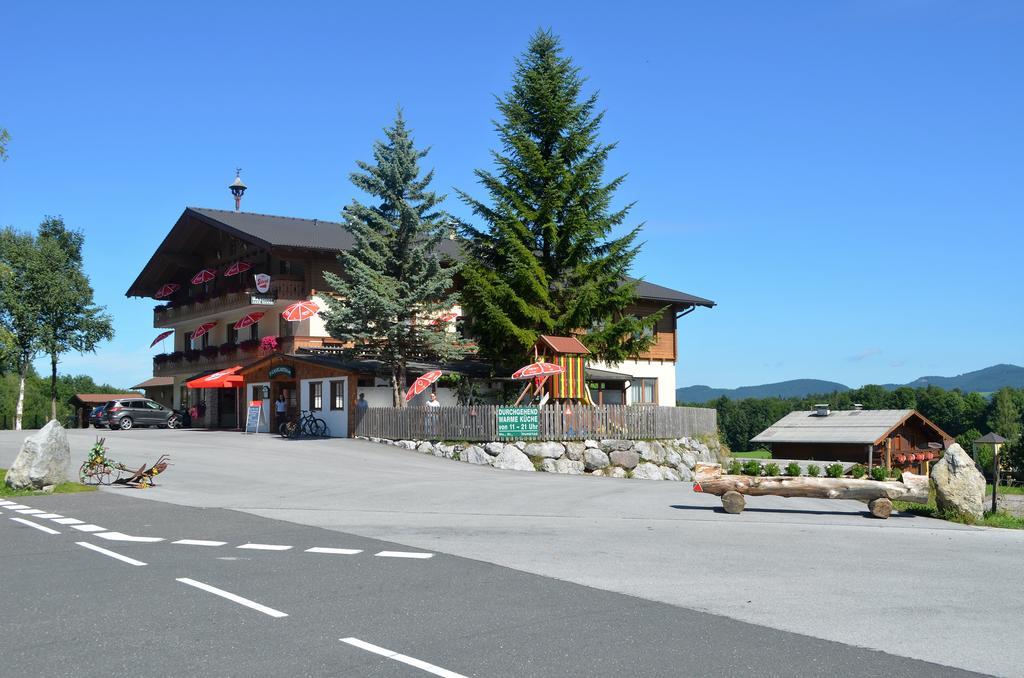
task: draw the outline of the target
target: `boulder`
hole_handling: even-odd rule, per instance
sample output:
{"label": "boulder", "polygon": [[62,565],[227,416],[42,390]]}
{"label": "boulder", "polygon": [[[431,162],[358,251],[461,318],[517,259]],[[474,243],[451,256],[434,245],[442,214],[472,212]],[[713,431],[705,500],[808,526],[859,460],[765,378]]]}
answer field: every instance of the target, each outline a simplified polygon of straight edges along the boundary
{"label": "boulder", "polygon": [[619,439],[604,439],[600,441],[600,447],[603,451],[608,452],[619,450],[628,450],[633,448],[634,444],[632,441]]}
{"label": "boulder", "polygon": [[665,464],[674,467],[678,467],[682,462],[681,455],[675,450],[669,447],[665,447]]}
{"label": "boulder", "polygon": [[612,464],[628,469],[634,469],[639,462],[640,458],[636,451],[628,450],[615,450],[610,453],[609,457]]}
{"label": "boulder", "polygon": [[565,453],[565,449],[562,443],[551,441],[533,442],[527,444],[523,450],[527,456],[536,457],[540,457],[552,459],[556,459],[560,457]]}
{"label": "boulder", "polygon": [[676,481],[682,480],[681,476],[675,469],[668,466],[662,466],[658,468],[660,468],[663,480]]}
{"label": "boulder", "polygon": [[539,470],[543,472],[554,473],[558,473],[555,460],[550,458],[544,458],[541,462]]}
{"label": "boulder", "polygon": [[591,471],[609,466],[610,462],[608,455],[600,449],[590,448],[586,448],[584,456],[584,460],[585,468]]}
{"label": "boulder", "polygon": [[691,470],[681,463],[676,469],[677,475],[678,473],[680,481],[689,481],[693,480],[693,474]]}
{"label": "boulder", "polygon": [[30,489],[39,490],[47,486],[55,485],[67,481],[71,472],[70,450],[65,430],[56,420],[52,420],[39,431],[25,439],[20,451],[6,475],[6,484],[13,489]]}
{"label": "boulder", "polygon": [[612,467],[607,470],[607,476],[615,478],[628,478],[628,473],[625,469],[618,467]]}
{"label": "boulder", "polygon": [[666,460],[666,452],[664,447],[657,441],[639,441],[635,444],[635,448],[642,460],[653,462],[657,464],[663,464]]}
{"label": "boulder", "polygon": [[566,455],[570,460],[577,461],[582,461],[583,459],[584,451],[586,447],[585,443],[579,442],[566,442],[564,443],[566,450]]}
{"label": "boulder", "polygon": [[645,462],[637,465],[637,466],[633,471],[633,478],[655,480],[662,480],[663,476],[659,466],[650,462]]}
{"label": "boulder", "polygon": [[513,445],[506,445],[502,452],[494,459],[493,466],[500,469],[523,471],[535,471],[534,465],[526,455]]}
{"label": "boulder", "polygon": [[500,455],[503,450],[506,444],[502,442],[489,442],[484,445],[484,451],[488,454],[492,456],[496,456]]}
{"label": "boulder", "polygon": [[583,461],[569,459],[564,457],[554,461],[556,472],[563,474],[575,475],[579,475],[583,474],[585,470],[585,466]]}
{"label": "boulder", "polygon": [[590,475],[597,477],[603,477],[608,475],[608,469],[595,469]]}
{"label": "boulder", "polygon": [[400,440],[393,443],[397,446],[404,449],[412,450],[416,449],[417,444],[413,441],[409,440]]}
{"label": "boulder", "polygon": [[697,458],[692,452],[688,451],[684,451],[679,454],[681,460],[681,464],[686,468],[692,470],[695,466],[697,462]]}
{"label": "boulder", "polygon": [[[435,447],[431,443],[427,442],[422,442],[415,448],[418,452],[426,454],[435,454]],[[436,456],[441,456],[439,452]]]}
{"label": "boulder", "polygon": [[600,444],[596,440],[590,439],[586,439],[584,442],[584,448],[599,448]]}
{"label": "boulder", "polygon": [[526,444],[525,442],[521,441],[516,441],[512,444],[520,451],[524,451]]}
{"label": "boulder", "polygon": [[936,504],[939,509],[951,511],[972,516],[979,519],[983,517],[983,504],[986,486],[984,477],[976,467],[971,457],[957,444],[953,444],[945,452],[942,458],[933,464],[930,473],[930,478],[936,494]]}
{"label": "boulder", "polygon": [[475,445],[471,445],[461,452],[461,459],[471,464],[482,465],[491,465],[493,461],[493,457],[486,452],[485,449]]}

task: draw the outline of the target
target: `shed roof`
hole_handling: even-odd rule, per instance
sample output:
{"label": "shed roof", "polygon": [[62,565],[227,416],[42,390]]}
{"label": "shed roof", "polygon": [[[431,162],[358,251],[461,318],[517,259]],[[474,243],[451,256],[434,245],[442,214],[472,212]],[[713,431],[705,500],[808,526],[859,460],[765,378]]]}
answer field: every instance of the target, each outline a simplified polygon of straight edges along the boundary
{"label": "shed roof", "polygon": [[76,401],[80,404],[93,406],[105,404],[106,402],[122,398],[140,398],[142,394],[134,393],[122,393],[118,394],[104,393],[97,394],[95,393],[86,393],[82,394],[75,394],[68,400],[72,403]]}
{"label": "shed roof", "polygon": [[134,389],[141,389],[174,385],[174,377],[153,377],[142,382],[130,388]]}
{"label": "shed roof", "polygon": [[1005,438],[998,434],[993,432],[991,432],[979,438],[974,442],[980,444],[1002,444],[1008,442]]}
{"label": "shed roof", "polygon": [[796,411],[790,413],[750,440],[756,443],[786,442],[791,443],[823,443],[876,444],[909,418],[915,416],[946,439],[950,437],[927,419],[914,410],[901,409],[897,410],[853,410],[833,411],[827,416],[818,416],[815,411]]}
{"label": "shed roof", "polygon": [[591,353],[576,337],[568,337],[544,335],[539,335],[538,343],[544,344],[556,353],[563,354],[575,354],[586,355]]}

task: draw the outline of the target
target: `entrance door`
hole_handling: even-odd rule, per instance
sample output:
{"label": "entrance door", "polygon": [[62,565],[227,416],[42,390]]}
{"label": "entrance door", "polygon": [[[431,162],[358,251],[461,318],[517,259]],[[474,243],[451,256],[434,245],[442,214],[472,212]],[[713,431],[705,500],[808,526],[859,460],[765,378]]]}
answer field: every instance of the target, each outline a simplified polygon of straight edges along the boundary
{"label": "entrance door", "polygon": [[237,409],[236,388],[221,388],[217,389],[218,405],[218,427],[233,429],[237,427],[238,418]]}
{"label": "entrance door", "polygon": [[[297,382],[293,381],[274,381],[271,386],[271,392],[273,403],[271,407],[274,414],[271,430],[276,432],[280,425],[286,421],[297,418],[299,414],[299,408]],[[285,400],[285,413],[283,417],[278,413],[278,397],[283,395]]]}

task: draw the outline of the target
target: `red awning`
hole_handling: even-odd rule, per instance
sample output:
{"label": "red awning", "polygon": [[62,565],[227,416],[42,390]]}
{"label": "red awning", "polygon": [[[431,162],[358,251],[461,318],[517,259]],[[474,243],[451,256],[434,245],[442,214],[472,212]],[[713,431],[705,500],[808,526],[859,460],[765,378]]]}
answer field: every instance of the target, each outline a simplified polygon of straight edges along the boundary
{"label": "red awning", "polygon": [[240,375],[234,374],[243,367],[239,365],[228,369],[218,371],[211,374],[196,378],[186,382],[186,386],[193,389],[202,388],[232,388],[244,384],[244,378]]}

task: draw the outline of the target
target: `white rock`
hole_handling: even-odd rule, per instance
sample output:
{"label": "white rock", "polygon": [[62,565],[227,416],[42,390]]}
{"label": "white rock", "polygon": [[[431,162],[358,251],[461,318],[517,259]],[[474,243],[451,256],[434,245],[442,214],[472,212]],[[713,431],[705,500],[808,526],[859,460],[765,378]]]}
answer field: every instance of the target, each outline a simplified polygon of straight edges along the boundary
{"label": "white rock", "polygon": [[681,465],[677,467],[676,471],[681,481],[689,481],[693,480],[693,472],[684,465]]}
{"label": "white rock", "polygon": [[674,481],[679,481],[682,479],[679,473],[674,469],[668,466],[662,466],[658,468],[660,468],[663,480]]}
{"label": "white rock", "polygon": [[625,469],[618,467],[613,467],[608,470],[607,476],[615,478],[624,478],[628,477],[628,473]]}
{"label": "white rock", "polygon": [[585,468],[592,471],[598,469],[607,467],[610,463],[608,455],[602,450],[594,448],[586,448],[584,456],[584,460]]}
{"label": "white rock", "polygon": [[586,439],[584,442],[584,447],[589,448],[599,448],[600,444],[596,440],[590,439]]}
{"label": "white rock", "polygon": [[416,442],[409,440],[399,440],[395,442],[396,447],[397,446],[404,449],[412,450],[416,449]]}
{"label": "white rock", "polygon": [[657,464],[663,464],[666,460],[666,454],[665,449],[658,441],[637,441],[635,445],[636,450],[642,460],[653,462]]}
{"label": "white rock", "polygon": [[556,472],[563,474],[575,475],[579,475],[583,474],[585,470],[585,466],[583,461],[569,459],[567,458],[561,458],[554,461]]}
{"label": "white rock", "polygon": [[484,449],[487,454],[494,456],[500,455],[503,450],[506,444],[502,442],[488,442],[484,445]]}
{"label": "white rock", "polygon": [[565,452],[565,448],[561,443],[552,441],[547,441],[543,442],[532,442],[525,445],[523,452],[527,455],[533,457],[542,457],[552,459],[556,459],[562,456]]}
{"label": "white rock", "polygon": [[471,464],[480,465],[491,465],[493,461],[493,457],[486,452],[483,448],[475,445],[471,445],[461,452],[461,459]]}
{"label": "white rock", "polygon": [[515,441],[513,444],[519,451],[523,451],[526,447],[526,443],[523,441]]}
{"label": "white rock", "polygon": [[530,459],[513,445],[507,445],[499,455],[494,460],[493,465],[495,468],[521,471],[536,471]]}
{"label": "white rock", "polygon": [[556,460],[548,458],[544,458],[541,462],[540,471],[544,472],[553,473],[557,473]]}
{"label": "white rock", "polygon": [[[430,454],[435,454],[435,447],[431,443],[427,442],[422,442],[415,448],[419,453]],[[437,456],[441,456],[438,452]]]}
{"label": "white rock", "polygon": [[582,461],[583,459],[584,451],[586,447],[585,443],[579,442],[567,442],[564,443],[566,450],[566,456],[570,459],[576,461]]}
{"label": "white rock", "polygon": [[663,480],[663,475],[659,466],[650,462],[645,462],[638,465],[633,471],[632,478],[655,480]]}
{"label": "white rock", "polygon": [[949,510],[973,516],[979,519],[983,517],[983,507],[986,485],[985,478],[976,467],[971,457],[957,444],[953,444],[945,452],[942,458],[932,465],[930,473],[931,482],[935,490],[937,507],[941,510]]}
{"label": "white rock", "polygon": [[631,450],[614,450],[608,455],[611,463],[626,469],[633,469],[639,463],[640,459],[636,451]]}
{"label": "white rock", "polygon": [[606,469],[597,469],[590,473],[590,475],[594,476],[603,477],[607,475]]}
{"label": "white rock", "polygon": [[665,464],[674,467],[678,467],[682,462],[681,455],[673,448],[665,446]]}
{"label": "white rock", "polygon": [[693,469],[697,462],[697,458],[691,451],[685,451],[680,454],[682,464],[685,468],[689,469]]}
{"label": "white rock", "polygon": [[6,475],[6,484],[13,489],[39,489],[67,481],[70,475],[70,450],[65,430],[56,420],[52,420],[34,434],[26,437],[20,451]]}
{"label": "white rock", "polygon": [[628,450],[634,447],[634,441],[618,439],[602,439],[600,442],[600,448],[606,452],[618,450]]}

